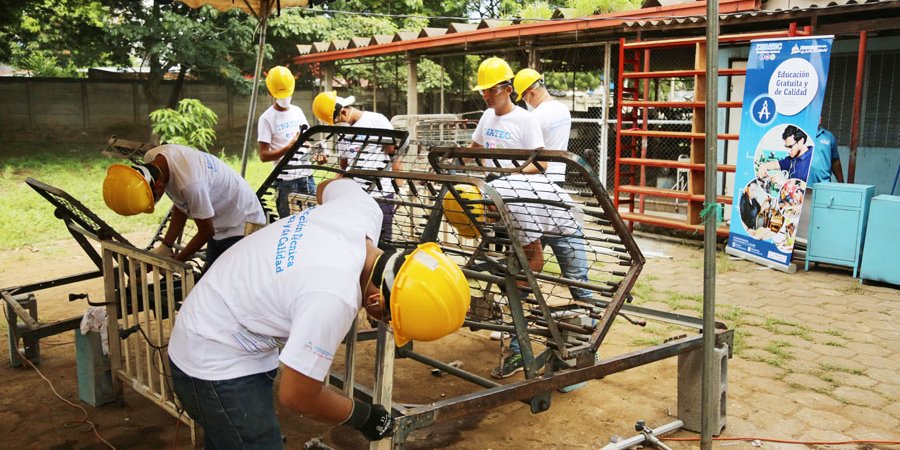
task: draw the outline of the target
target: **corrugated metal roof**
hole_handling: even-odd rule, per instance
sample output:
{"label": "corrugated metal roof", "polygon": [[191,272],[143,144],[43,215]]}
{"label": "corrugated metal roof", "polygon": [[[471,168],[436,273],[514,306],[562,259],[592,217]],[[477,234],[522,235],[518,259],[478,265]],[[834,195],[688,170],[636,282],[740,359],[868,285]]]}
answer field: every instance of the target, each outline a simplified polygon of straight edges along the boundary
{"label": "corrugated metal roof", "polygon": [[513,23],[509,20],[489,19],[483,19],[477,26],[478,29],[493,28],[501,27],[510,25]]}
{"label": "corrugated metal roof", "polygon": [[478,28],[478,24],[464,23],[451,23],[448,28],[448,34],[452,33],[456,33],[475,30]]}
{"label": "corrugated metal roof", "polygon": [[[738,12],[720,16],[720,22],[743,21],[750,21],[780,15],[787,15],[801,12],[827,9],[861,7],[867,5],[896,3],[900,8],[900,0],[833,0],[825,2],[818,0],[768,0],[763,2],[763,10]],[[706,15],[698,15],[687,17],[650,19],[626,21],[624,25],[628,28],[657,27],[669,25],[694,24],[706,23]]]}
{"label": "corrugated metal roof", "polygon": [[394,35],[373,35],[370,42],[370,45],[379,45],[388,43],[393,42]]}
{"label": "corrugated metal roof", "polygon": [[312,49],[312,45],[304,44],[297,44],[296,47],[300,55],[305,55],[310,53]]}
{"label": "corrugated metal roof", "polygon": [[[451,23],[445,34],[420,37],[422,30],[409,33],[415,33],[415,38],[408,40],[401,39],[395,40],[396,35],[379,35],[373,36],[368,47],[364,48],[352,47],[326,55],[316,56],[311,54],[301,55],[295,58],[295,62],[301,64],[306,63],[331,61],[349,58],[356,58],[424,50],[502,41],[506,39],[517,39],[556,35],[563,33],[577,33],[622,27],[627,22],[633,24],[639,23],[633,18],[644,17],[650,18],[657,17],[697,17],[705,11],[705,1],[696,0],[682,4],[595,15],[587,17],[545,21],[523,24],[515,24],[507,20],[484,19],[479,24],[459,23]],[[759,7],[759,0],[718,0],[722,14],[752,10]],[[315,44],[312,53],[325,52]]]}
{"label": "corrugated metal roof", "polygon": [[448,32],[448,28],[441,28],[427,27],[422,29],[418,36],[419,38],[437,36],[443,35]]}
{"label": "corrugated metal roof", "polygon": [[418,31],[399,31],[394,34],[392,42],[407,41],[416,39],[420,36]]}
{"label": "corrugated metal roof", "polygon": [[327,52],[329,47],[330,47],[330,42],[316,42],[312,44],[312,52],[310,53],[318,53]]}
{"label": "corrugated metal roof", "polygon": [[343,50],[347,48],[350,42],[349,38],[345,40],[343,39],[336,40],[332,40],[328,48],[329,51]]}
{"label": "corrugated metal roof", "polygon": [[363,37],[354,37],[350,39],[350,44],[347,48],[361,48],[370,45],[371,38]]}

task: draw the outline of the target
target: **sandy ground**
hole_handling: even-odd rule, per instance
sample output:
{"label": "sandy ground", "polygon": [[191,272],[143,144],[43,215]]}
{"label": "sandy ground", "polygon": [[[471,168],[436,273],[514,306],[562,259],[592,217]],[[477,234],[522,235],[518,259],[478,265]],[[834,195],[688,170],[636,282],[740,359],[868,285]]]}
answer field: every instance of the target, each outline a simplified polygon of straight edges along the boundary
{"label": "sandy ground", "polygon": [[[900,440],[900,329],[895,320],[900,309],[900,291],[891,286],[859,286],[847,270],[821,267],[791,275],[761,269],[750,263],[721,258],[717,315],[732,318],[741,339],[739,350],[728,363],[727,426],[722,437],[763,437],[802,441],[873,440]],[[587,387],[568,394],[553,393],[551,410],[534,416],[523,403],[515,403],[441,424],[412,434],[406,448],[499,449],[542,449],[601,448],[614,436],[632,437],[636,420],[644,419],[651,428],[674,420],[677,409],[676,359],[669,359],[590,382]],[[83,406],[103,437],[119,449],[190,448],[185,426],[176,426],[176,420],[130,389],[125,388],[125,407],[110,404],[95,409],[78,401],[73,331],[42,339],[40,369],[63,398]],[[39,449],[97,449],[105,447],[81,420],[84,414],[58,399],[33,369],[11,368],[5,362],[0,370],[4,382],[0,387],[0,428],[6,448]],[[641,248],[669,256],[649,260],[636,292],[646,297],[644,305],[696,315],[696,302],[702,291],[702,252],[699,248],[640,238]],[[71,240],[0,253],[0,286],[14,286],[91,269],[91,262]],[[427,367],[402,359],[396,365],[394,401],[405,403],[424,403],[478,390],[472,385],[449,376],[433,377]],[[464,368],[486,377],[498,358],[499,344],[480,332],[463,331],[438,342],[416,345],[419,351],[446,361],[463,360]],[[288,448],[303,448],[303,442],[317,437],[335,448],[367,448],[366,442],[353,429],[326,427],[284,410],[279,413]],[[69,303],[66,294],[88,292],[93,300],[103,298],[99,280],[37,292],[41,322],[81,315],[86,306],[82,301]],[[659,340],[684,331],[651,326],[644,329],[622,322],[615,325],[600,350],[605,357],[643,347],[650,338]],[[762,442],[762,448],[900,448],[885,444],[854,444],[815,446]],[[749,441],[716,442],[715,448],[757,448]],[[372,365],[364,360],[358,376],[363,383],[371,381]],[[698,448],[698,442],[667,442],[675,449]],[[682,431],[671,436],[690,438],[698,434]],[[364,343],[361,351],[371,355],[371,343]],[[145,242],[146,236],[136,236],[133,242]]]}

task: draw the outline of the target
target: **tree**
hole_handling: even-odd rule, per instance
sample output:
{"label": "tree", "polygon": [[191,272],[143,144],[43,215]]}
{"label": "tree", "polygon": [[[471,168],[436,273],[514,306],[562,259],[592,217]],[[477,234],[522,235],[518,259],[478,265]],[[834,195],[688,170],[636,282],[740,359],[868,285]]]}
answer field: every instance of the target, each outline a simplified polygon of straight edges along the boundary
{"label": "tree", "polygon": [[127,55],[116,55],[105,38],[104,30],[111,9],[98,0],[38,0],[28,2],[7,2],[0,10],[0,60],[15,67],[30,71],[33,76],[78,76],[77,69],[99,65],[127,63]]}

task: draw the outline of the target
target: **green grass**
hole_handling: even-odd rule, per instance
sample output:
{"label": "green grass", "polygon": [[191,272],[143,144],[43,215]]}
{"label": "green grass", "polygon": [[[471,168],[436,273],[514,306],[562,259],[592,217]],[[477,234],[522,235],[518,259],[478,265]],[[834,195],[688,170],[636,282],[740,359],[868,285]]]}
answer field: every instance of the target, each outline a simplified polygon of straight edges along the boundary
{"label": "green grass", "polygon": [[[0,156],[0,190],[3,194],[3,201],[0,206],[0,251],[38,245],[46,242],[70,238],[62,222],[53,215],[53,206],[23,182],[28,176],[66,191],[121,233],[155,229],[172,203],[166,197],[158,204],[155,213],[128,217],[119,216],[108,209],[103,202],[101,190],[106,168],[112,163],[125,161],[105,157],[99,153],[104,146],[68,145],[62,148],[27,144],[6,144],[3,152]],[[271,170],[271,164],[261,162],[256,158],[252,158],[248,163],[247,179],[255,191]],[[218,155],[236,170],[240,169],[240,157]]]}

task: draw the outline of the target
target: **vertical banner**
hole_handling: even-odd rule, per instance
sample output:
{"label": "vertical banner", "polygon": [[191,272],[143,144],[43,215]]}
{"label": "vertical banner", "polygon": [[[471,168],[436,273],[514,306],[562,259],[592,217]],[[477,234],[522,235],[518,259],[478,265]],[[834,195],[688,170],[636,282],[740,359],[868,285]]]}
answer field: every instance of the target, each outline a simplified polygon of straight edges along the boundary
{"label": "vertical banner", "polygon": [[792,252],[814,149],[827,78],[833,36],[752,40],[747,66],[730,226],[727,252],[782,270],[789,270]]}

